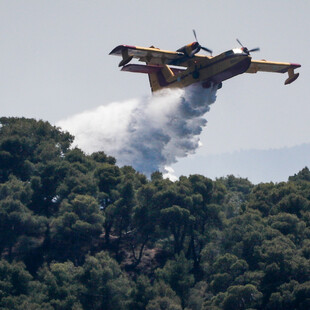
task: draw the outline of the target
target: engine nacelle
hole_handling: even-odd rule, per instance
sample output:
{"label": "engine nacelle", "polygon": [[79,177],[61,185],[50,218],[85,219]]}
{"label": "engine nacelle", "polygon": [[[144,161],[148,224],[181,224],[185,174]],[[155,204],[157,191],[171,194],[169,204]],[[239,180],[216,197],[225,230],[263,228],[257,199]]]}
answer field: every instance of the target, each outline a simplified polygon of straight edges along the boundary
{"label": "engine nacelle", "polygon": [[200,46],[198,42],[195,42],[188,44],[178,49],[177,52],[181,52],[185,55],[189,57],[193,57],[194,55],[200,51]]}

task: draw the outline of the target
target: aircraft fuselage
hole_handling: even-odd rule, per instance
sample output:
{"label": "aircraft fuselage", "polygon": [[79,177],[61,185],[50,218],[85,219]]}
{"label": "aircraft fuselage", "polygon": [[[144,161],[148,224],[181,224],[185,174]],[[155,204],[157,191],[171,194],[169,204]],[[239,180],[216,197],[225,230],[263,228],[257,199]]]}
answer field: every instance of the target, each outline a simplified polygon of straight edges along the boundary
{"label": "aircraft fuselage", "polygon": [[209,57],[196,55],[193,59],[186,57],[171,62],[169,65],[165,64],[160,64],[160,59],[155,59],[145,65],[127,65],[122,68],[122,71],[145,73],[149,74],[149,78],[152,90],[152,91],[156,91],[166,87],[171,88],[182,88],[195,83],[200,83],[204,88],[208,88],[215,84],[221,85],[222,82],[237,75],[241,74],[247,71],[251,63],[251,57],[241,49],[237,48],[220,54],[214,57]]}
{"label": "aircraft fuselage", "polygon": [[[183,47],[176,51],[168,51],[152,47],[148,48],[135,46],[124,45],[120,45],[114,48],[110,53],[112,55],[121,56],[122,59],[119,65],[122,71],[144,73],[148,74],[151,88],[153,92],[167,87],[182,88],[198,82],[204,87],[208,88],[213,84],[221,86],[222,82],[233,77],[246,72],[248,73],[267,72],[288,73],[288,77],[285,81],[286,85],[291,83],[297,79],[300,74],[293,71],[301,65],[294,63],[268,61],[264,60],[253,60],[250,55],[250,52],[258,51],[259,47],[249,50],[245,47],[237,48],[229,50],[216,56],[209,56],[196,54],[202,49],[211,53],[211,50],[201,46],[198,42],[194,42]],[[134,58],[146,63],[145,65],[137,64],[127,64]],[[242,45],[238,39],[239,45]]]}
{"label": "aircraft fuselage", "polygon": [[174,79],[171,75],[170,81],[165,78],[164,73],[160,80],[161,87],[169,86],[170,87],[185,87],[197,82],[201,82],[204,87],[210,87],[210,83],[219,84],[224,81],[235,76],[243,73],[247,71],[251,63],[251,57],[240,49],[233,49],[206,60],[202,60],[199,64],[194,61],[185,71],[181,71],[175,74],[174,75]]}

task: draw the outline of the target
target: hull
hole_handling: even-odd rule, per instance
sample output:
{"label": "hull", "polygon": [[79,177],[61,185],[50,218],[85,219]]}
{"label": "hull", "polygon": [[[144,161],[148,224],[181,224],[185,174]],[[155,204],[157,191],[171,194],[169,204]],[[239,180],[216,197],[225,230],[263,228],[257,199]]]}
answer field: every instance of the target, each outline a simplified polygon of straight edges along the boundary
{"label": "hull", "polygon": [[242,60],[236,64],[216,74],[209,79],[213,82],[213,83],[218,84],[224,81],[240,74],[242,74],[247,71],[251,63],[251,58],[247,57],[246,58]]}
{"label": "hull", "polygon": [[199,64],[199,67],[194,65],[186,69],[182,69],[170,67],[167,65],[127,65],[122,68],[122,71],[142,73],[148,73],[152,90],[152,91],[156,91],[166,87],[171,88],[183,88],[195,83],[201,83],[204,88],[210,87],[212,83],[215,84],[220,84],[224,81],[247,71],[251,63],[251,57],[244,55],[238,55],[226,56],[225,53],[204,62],[206,63]]}

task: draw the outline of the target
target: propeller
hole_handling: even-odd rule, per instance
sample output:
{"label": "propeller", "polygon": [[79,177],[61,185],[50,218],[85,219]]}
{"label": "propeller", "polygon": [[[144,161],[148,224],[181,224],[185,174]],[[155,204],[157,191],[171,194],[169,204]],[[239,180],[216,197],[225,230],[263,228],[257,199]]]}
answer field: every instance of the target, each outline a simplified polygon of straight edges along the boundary
{"label": "propeller", "polygon": [[248,50],[248,48],[244,46],[243,45],[238,38],[236,40],[240,45],[242,48],[243,52],[244,52],[249,55],[252,51],[253,52],[260,51],[260,48],[259,47]]}
{"label": "propeller", "polygon": [[198,42],[197,35],[196,36],[196,32],[193,28],[193,32],[196,42],[195,47],[192,52],[190,56],[192,57],[192,56],[200,51],[200,49],[201,49],[211,54],[212,56],[212,50],[209,49],[200,45]]}

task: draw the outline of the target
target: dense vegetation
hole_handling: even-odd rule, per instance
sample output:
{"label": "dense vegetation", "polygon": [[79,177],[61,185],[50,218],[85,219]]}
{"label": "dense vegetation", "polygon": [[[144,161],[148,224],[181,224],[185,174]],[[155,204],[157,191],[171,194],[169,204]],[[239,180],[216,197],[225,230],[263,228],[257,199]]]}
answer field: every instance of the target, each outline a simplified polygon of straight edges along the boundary
{"label": "dense vegetation", "polygon": [[0,309],[136,309],[156,310],[161,309],[310,309],[310,170],[306,168],[289,178],[288,182],[252,185],[248,180],[230,176],[213,181],[201,175],[192,175],[173,182],[163,178],[161,173],[155,171],[150,180],[130,167],[117,167],[115,159],[102,152],[87,155],[77,148],[70,148],[73,137],[46,122],[16,118],[0,118]]}

